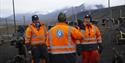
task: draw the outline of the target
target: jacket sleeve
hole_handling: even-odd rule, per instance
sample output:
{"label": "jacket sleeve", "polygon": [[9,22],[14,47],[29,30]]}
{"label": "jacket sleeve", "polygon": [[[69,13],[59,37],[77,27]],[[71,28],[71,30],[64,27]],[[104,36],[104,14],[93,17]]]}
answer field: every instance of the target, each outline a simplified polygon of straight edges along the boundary
{"label": "jacket sleeve", "polygon": [[30,27],[28,27],[25,32],[25,44],[29,44],[31,39],[32,32]]}
{"label": "jacket sleeve", "polygon": [[102,43],[102,38],[101,33],[98,27],[96,27],[96,36],[98,43]]}
{"label": "jacket sleeve", "polygon": [[81,31],[73,27],[72,28],[71,35],[73,39],[78,40],[82,39],[83,37]]}

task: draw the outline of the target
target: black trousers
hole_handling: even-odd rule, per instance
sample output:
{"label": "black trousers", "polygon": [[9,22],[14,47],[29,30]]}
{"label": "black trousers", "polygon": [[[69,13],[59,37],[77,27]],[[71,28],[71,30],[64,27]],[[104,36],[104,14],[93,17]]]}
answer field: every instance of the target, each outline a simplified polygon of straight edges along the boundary
{"label": "black trousers", "polygon": [[39,63],[41,58],[42,58],[46,59],[47,63],[49,58],[47,57],[49,57],[48,54],[47,48],[46,45],[41,45],[39,46],[33,46],[32,49],[32,55],[35,60],[35,63]]}
{"label": "black trousers", "polygon": [[76,61],[76,54],[74,53],[70,53],[68,54],[49,54],[49,59],[50,59],[49,63],[75,63]]}

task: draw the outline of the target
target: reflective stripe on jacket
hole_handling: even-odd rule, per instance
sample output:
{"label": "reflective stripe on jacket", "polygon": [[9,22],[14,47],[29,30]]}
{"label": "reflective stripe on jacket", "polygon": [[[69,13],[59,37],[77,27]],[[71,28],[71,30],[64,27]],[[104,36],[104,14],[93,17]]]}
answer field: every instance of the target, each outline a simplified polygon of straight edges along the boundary
{"label": "reflective stripe on jacket", "polygon": [[85,25],[85,30],[81,30],[83,34],[83,38],[84,37],[81,41],[80,39],[82,46],[83,44],[83,49],[87,50],[98,49],[98,43],[101,43],[102,42],[101,35],[100,31],[99,30],[95,25],[91,24],[90,25],[90,26]]}
{"label": "reflective stripe on jacket", "polygon": [[30,24],[25,33],[25,43],[30,43],[32,45],[36,45],[45,44],[46,38],[46,30],[45,26],[41,24],[41,26],[39,30],[33,25],[35,24],[31,24],[31,26]]}
{"label": "reflective stripe on jacket", "polygon": [[48,34],[47,43],[49,48],[49,52],[52,54],[60,54],[75,53],[76,51],[76,46],[73,40],[76,39],[81,39],[82,37],[82,33],[80,31],[73,27],[71,27],[64,23],[59,23],[55,26],[50,30],[49,30]]}

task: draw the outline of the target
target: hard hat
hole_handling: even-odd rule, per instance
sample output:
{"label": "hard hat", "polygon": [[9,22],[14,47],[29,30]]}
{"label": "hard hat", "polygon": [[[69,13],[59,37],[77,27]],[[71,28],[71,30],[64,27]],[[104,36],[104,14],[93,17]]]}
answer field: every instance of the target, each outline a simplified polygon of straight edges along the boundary
{"label": "hard hat", "polygon": [[39,19],[38,15],[33,15],[32,17],[32,21],[34,21],[39,20]]}
{"label": "hard hat", "polygon": [[84,18],[91,18],[91,15],[85,15]]}
{"label": "hard hat", "polygon": [[60,22],[66,21],[66,15],[64,13],[60,12],[58,16],[58,21],[62,21]]}
{"label": "hard hat", "polygon": [[92,19],[91,15],[85,15],[84,18],[89,18],[90,20],[91,23],[92,21]]}

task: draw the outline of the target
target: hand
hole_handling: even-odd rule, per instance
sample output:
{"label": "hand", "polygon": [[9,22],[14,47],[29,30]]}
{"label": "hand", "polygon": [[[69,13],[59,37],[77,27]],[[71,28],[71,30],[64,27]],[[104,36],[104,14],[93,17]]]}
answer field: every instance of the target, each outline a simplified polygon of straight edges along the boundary
{"label": "hand", "polygon": [[100,43],[99,45],[98,52],[101,54],[103,50],[103,47]]}
{"label": "hand", "polygon": [[82,46],[83,45],[79,44],[75,47],[77,47],[77,51],[76,49],[78,55],[80,56],[81,55],[82,47]]}

